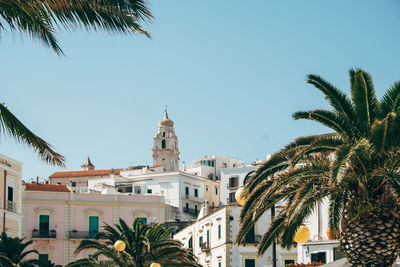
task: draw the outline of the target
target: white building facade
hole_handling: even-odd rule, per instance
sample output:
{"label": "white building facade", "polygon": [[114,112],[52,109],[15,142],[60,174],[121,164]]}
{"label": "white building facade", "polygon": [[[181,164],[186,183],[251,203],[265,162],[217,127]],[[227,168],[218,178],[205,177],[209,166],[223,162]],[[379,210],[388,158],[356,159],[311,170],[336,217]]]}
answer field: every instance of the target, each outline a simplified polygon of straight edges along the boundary
{"label": "white building facade", "polygon": [[223,157],[218,156],[214,155],[210,155],[194,160],[192,165],[186,168],[184,165],[183,170],[187,172],[192,174],[197,175],[208,178],[214,180],[221,180],[221,170],[231,168],[238,168],[244,166],[243,161],[238,159]]}
{"label": "white building facade", "polygon": [[[242,208],[236,205],[225,205],[202,217],[200,215],[197,221],[174,235],[174,238],[182,242],[185,248],[192,249],[193,252],[199,259],[200,264],[205,267],[273,267],[273,257],[272,248],[268,249],[262,257],[257,257],[257,243],[261,240],[261,235],[265,230],[265,226],[269,225],[270,221],[270,213],[265,213],[251,232],[246,237],[244,245],[237,246],[233,244],[239,229],[238,217]],[[277,266],[284,266],[289,263],[294,263],[297,258],[297,252],[295,248],[289,251],[284,250],[277,246],[276,260]]]}

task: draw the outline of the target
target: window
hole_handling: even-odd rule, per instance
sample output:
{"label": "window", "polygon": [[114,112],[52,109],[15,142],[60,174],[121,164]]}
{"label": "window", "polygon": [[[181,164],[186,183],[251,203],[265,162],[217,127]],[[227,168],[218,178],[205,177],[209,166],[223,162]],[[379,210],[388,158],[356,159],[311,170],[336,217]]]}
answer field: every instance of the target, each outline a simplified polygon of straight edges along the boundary
{"label": "window", "polygon": [[162,132],[162,136],[165,137],[165,132]]}
{"label": "window", "polygon": [[344,257],[338,250],[338,247],[334,247],[336,248],[333,248],[333,253],[334,261],[340,259]]}
{"label": "window", "polygon": [[295,264],[295,260],[287,259],[285,259],[284,262],[284,266],[288,265],[289,264]]}
{"label": "window", "polygon": [[216,186],[215,190],[215,194],[218,195],[218,188]]}
{"label": "window", "polygon": [[147,193],[150,194],[152,194],[152,189],[147,189]]}
{"label": "window", "polygon": [[189,203],[185,203],[186,209],[187,212],[189,209]]}
{"label": "window", "polygon": [[206,187],[206,191],[208,191],[208,187]]}
{"label": "window", "polygon": [[229,180],[229,187],[237,187],[238,185],[238,177],[230,177]]}
{"label": "window", "polygon": [[255,259],[245,259],[245,267],[255,267]]}
{"label": "window", "polygon": [[219,224],[218,227],[218,239],[222,238],[221,237],[221,224]]}
{"label": "window", "polygon": [[215,167],[215,162],[213,160],[211,163],[212,168],[213,167]]}
{"label": "window", "polygon": [[197,197],[198,197],[198,189],[194,189],[194,196]]}
{"label": "window", "polygon": [[99,217],[97,216],[89,216],[89,238],[94,238],[94,236],[98,233],[99,227]]}
{"label": "window", "polygon": [[194,206],[195,210],[195,214],[199,213],[198,212],[198,206],[196,205]]}
{"label": "window", "polygon": [[163,138],[162,143],[162,147],[163,149],[166,148],[166,142]]}
{"label": "window", "polygon": [[134,189],[135,193],[137,194],[141,194],[141,187],[139,186],[135,186]]}
{"label": "window", "polygon": [[207,248],[210,248],[210,230],[207,230]]}
{"label": "window", "polygon": [[222,163],[223,167],[223,168],[227,168],[227,163]]}
{"label": "window", "polygon": [[218,262],[218,267],[221,267],[222,265],[222,263],[220,262]]}
{"label": "window", "polygon": [[200,249],[203,242],[203,238],[201,235],[199,238],[199,245]]}
{"label": "window", "polygon": [[248,243],[254,243],[255,241],[255,233],[254,226],[252,226],[249,230],[245,236],[245,241],[243,242]]}
{"label": "window", "polygon": [[142,222],[143,224],[147,224],[147,218],[143,217],[138,217],[138,220]]}
{"label": "window", "polygon": [[76,187],[76,182],[75,181],[71,181],[71,187]]}
{"label": "window", "polygon": [[[39,260],[40,261],[46,263],[49,261],[49,255],[47,254],[39,254],[38,258]],[[41,266],[41,264],[38,265]]]}
{"label": "window", "polygon": [[191,249],[193,248],[193,239],[191,236],[188,241],[188,248]]}
{"label": "window", "polygon": [[8,198],[7,196],[8,201],[11,201],[12,203],[13,199],[13,187],[8,186]]}
{"label": "window", "polygon": [[315,261],[323,263],[326,263],[326,252],[318,252],[316,253],[311,253],[311,261]]}
{"label": "window", "polygon": [[235,192],[231,192],[230,194],[229,192],[229,203],[235,203],[236,202],[235,197]]}
{"label": "window", "polygon": [[49,231],[49,215],[40,215],[39,220],[39,232],[42,233],[48,233]]}
{"label": "window", "polygon": [[185,187],[185,193],[187,197],[189,194],[189,187]]}

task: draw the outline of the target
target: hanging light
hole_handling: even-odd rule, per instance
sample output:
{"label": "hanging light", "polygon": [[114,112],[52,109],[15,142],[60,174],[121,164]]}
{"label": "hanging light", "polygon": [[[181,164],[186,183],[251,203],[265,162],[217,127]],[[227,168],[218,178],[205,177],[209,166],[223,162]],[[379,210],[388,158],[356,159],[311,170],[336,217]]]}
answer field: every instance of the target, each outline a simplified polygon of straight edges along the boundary
{"label": "hanging light", "polygon": [[243,195],[244,188],[243,186],[239,188],[238,189],[235,194],[235,198],[237,203],[241,206],[244,206],[247,200]]}
{"label": "hanging light", "polygon": [[125,242],[121,240],[117,240],[114,244],[114,248],[118,251],[120,252],[124,251],[126,247],[126,243]]}
{"label": "hanging light", "polygon": [[304,243],[309,240],[310,234],[310,229],[309,231],[308,227],[302,225],[298,230],[295,235],[294,240],[295,242],[300,243]]}
{"label": "hanging light", "polygon": [[161,264],[157,263],[153,263],[149,266],[152,267],[162,267]]}

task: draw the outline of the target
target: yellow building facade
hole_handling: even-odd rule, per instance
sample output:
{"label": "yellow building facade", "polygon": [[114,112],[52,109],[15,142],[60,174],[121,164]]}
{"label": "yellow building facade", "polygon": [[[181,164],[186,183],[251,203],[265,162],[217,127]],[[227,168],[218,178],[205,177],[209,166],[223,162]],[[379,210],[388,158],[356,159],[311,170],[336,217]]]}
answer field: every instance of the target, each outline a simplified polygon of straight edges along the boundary
{"label": "yellow building facade", "polygon": [[2,154],[0,154],[0,228],[2,232],[6,232],[10,236],[17,236],[21,237],[21,228],[22,216],[21,212],[22,192],[22,181],[21,177],[22,173],[22,163],[21,163]]}

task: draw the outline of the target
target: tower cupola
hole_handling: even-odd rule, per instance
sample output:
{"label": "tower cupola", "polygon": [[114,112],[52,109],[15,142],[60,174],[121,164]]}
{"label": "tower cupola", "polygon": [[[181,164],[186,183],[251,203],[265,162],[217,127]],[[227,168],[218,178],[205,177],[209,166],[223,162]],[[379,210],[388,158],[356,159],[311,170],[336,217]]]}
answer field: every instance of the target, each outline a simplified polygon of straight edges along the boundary
{"label": "tower cupola", "polygon": [[81,167],[82,170],[86,171],[90,170],[94,170],[95,168],[95,167],[91,162],[89,157],[88,156],[85,162]]}

